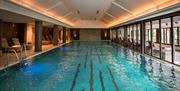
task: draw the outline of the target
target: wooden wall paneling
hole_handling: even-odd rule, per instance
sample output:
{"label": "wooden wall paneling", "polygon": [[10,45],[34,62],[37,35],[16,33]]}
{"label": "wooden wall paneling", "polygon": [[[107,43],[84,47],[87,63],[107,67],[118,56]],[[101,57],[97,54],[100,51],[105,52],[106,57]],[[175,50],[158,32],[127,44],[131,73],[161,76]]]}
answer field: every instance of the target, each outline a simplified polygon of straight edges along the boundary
{"label": "wooden wall paneling", "polygon": [[14,38],[18,38],[20,43],[24,43],[25,41],[25,35],[26,37],[25,32],[27,28],[27,25],[24,23],[15,23],[7,22],[3,22],[2,33],[3,34],[2,37],[7,39],[11,45],[12,43],[11,39]]}

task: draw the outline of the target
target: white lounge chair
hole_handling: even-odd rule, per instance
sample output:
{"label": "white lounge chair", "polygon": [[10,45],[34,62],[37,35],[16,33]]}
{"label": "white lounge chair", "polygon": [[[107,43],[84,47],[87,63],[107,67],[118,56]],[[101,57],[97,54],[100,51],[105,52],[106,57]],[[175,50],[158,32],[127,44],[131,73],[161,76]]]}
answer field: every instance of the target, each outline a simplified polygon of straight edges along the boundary
{"label": "white lounge chair", "polygon": [[12,41],[14,45],[11,47],[21,47],[21,45],[18,38],[12,38]]}
{"label": "white lounge chair", "polygon": [[6,51],[4,52],[10,51],[14,51],[15,49],[15,51],[19,50],[20,51],[21,50],[21,46],[19,45],[15,45],[10,47],[8,44],[7,39],[3,38],[2,39],[2,48]]}
{"label": "white lounge chair", "polygon": [[19,61],[19,55],[18,57],[17,50],[18,50],[22,51],[22,47],[20,46],[12,46],[11,48],[8,44],[7,40],[4,38],[2,38],[1,42],[2,40],[2,47],[7,54],[7,56],[9,52],[11,52],[15,53],[16,56]]}

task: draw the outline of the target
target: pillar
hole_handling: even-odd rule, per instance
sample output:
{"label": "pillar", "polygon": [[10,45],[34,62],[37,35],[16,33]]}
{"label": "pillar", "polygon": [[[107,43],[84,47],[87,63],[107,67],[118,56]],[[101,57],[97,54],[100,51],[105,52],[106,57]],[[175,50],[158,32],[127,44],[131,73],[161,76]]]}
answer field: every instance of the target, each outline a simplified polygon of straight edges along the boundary
{"label": "pillar", "polygon": [[43,51],[42,50],[42,21],[38,20],[36,20],[35,23],[35,52]]}
{"label": "pillar", "polygon": [[143,55],[145,52],[145,34],[146,36],[145,31],[145,25],[144,21],[141,21],[140,24],[141,38],[141,51]]}
{"label": "pillar", "polygon": [[110,33],[110,39],[112,42],[113,34],[112,29],[111,28],[109,29]]}
{"label": "pillar", "polygon": [[162,35],[161,30],[161,19],[159,19],[159,29],[160,35],[159,33],[160,41],[160,59],[162,59],[162,44],[161,33]]}
{"label": "pillar", "polygon": [[151,34],[150,32],[151,36],[150,34],[151,38],[150,37],[151,41],[151,57],[153,55],[152,52],[153,52],[153,48],[152,35],[153,35],[152,30],[153,32],[152,27],[152,20],[150,20],[150,30]]}
{"label": "pillar", "polygon": [[175,39],[173,27],[173,17],[170,17],[171,21],[171,29],[170,27],[171,31],[171,37],[172,35],[171,40],[171,44],[172,42],[171,46],[172,44],[172,62],[174,65],[175,57],[175,40],[174,42]]}
{"label": "pillar", "polygon": [[119,28],[115,29],[116,33],[116,39],[118,39],[118,31],[119,33],[118,29]]}
{"label": "pillar", "polygon": [[138,43],[136,43],[138,46],[139,35],[140,37],[139,33],[140,29],[139,31],[138,26],[139,28],[138,24],[137,22],[136,26],[136,30],[135,28],[136,36],[135,34],[136,38],[136,42]]}
{"label": "pillar", "polygon": [[53,30],[53,45],[58,45],[59,32],[58,25],[54,25]]}
{"label": "pillar", "polygon": [[63,43],[66,43],[66,29],[67,28],[63,27]]}
{"label": "pillar", "polygon": [[127,26],[124,26],[124,40],[127,44],[128,40],[128,33]]}
{"label": "pillar", "polygon": [[3,27],[3,22],[4,21],[0,20],[0,51],[2,48],[2,39]]}

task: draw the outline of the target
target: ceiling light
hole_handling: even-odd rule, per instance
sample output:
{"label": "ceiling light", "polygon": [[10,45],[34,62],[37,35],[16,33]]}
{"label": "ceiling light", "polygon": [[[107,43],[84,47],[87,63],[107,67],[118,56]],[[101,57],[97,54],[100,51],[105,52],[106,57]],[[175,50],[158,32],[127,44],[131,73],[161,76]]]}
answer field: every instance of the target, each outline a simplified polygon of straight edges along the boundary
{"label": "ceiling light", "polygon": [[80,11],[78,9],[77,13],[80,14]]}
{"label": "ceiling light", "polygon": [[99,14],[99,10],[98,9],[96,13]]}

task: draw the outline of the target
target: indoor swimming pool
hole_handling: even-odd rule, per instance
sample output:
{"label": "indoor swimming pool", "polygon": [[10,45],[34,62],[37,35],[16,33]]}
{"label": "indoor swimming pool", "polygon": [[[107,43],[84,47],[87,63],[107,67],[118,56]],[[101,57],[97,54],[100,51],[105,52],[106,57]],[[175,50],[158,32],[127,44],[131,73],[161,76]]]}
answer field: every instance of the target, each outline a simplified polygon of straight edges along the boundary
{"label": "indoor swimming pool", "polygon": [[103,42],[81,42],[75,41],[58,48],[57,48],[28,60],[20,67],[16,68],[9,68],[4,71],[0,73],[0,91],[180,91],[180,72],[177,68],[170,64],[166,64],[151,58],[144,56],[125,48],[116,45],[110,42],[105,41]]}

